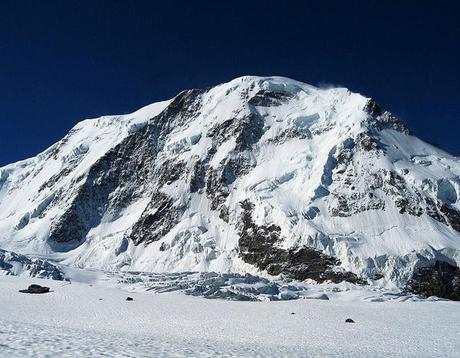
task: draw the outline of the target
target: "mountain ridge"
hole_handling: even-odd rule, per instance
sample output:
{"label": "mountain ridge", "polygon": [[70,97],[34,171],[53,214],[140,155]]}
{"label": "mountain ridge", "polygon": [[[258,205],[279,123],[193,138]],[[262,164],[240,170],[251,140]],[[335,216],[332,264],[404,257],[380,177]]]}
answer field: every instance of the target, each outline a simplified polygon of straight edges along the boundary
{"label": "mountain ridge", "polygon": [[66,264],[89,268],[156,271],[231,271],[283,275],[296,279],[370,281],[389,287],[404,287],[417,269],[441,261],[456,265],[460,262],[460,166],[458,158],[416,138],[402,122],[371,99],[342,88],[322,89],[282,77],[245,76],[208,89],[183,91],[171,100],[147,106],[131,114],[105,117],[78,123],[63,139],[36,157],[0,168],[0,246],[17,252],[47,255]]}

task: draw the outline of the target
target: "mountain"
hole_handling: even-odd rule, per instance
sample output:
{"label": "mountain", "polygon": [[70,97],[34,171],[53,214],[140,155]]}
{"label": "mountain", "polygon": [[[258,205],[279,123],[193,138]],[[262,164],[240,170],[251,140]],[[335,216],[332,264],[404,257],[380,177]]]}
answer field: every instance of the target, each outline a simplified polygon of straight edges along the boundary
{"label": "mountain", "polygon": [[441,273],[441,284],[459,290],[460,281],[457,267],[460,261],[460,159],[415,137],[403,123],[372,100],[343,88],[318,88],[286,78],[244,76],[209,89],[183,91],[171,100],[150,105],[128,115],[102,117],[78,123],[63,139],[35,157],[0,168],[0,246],[4,249],[53,259],[63,264],[104,270],[249,272],[305,280],[364,283],[374,283],[387,287],[419,287],[431,284],[436,273],[446,269],[459,277],[458,283],[446,282]]}

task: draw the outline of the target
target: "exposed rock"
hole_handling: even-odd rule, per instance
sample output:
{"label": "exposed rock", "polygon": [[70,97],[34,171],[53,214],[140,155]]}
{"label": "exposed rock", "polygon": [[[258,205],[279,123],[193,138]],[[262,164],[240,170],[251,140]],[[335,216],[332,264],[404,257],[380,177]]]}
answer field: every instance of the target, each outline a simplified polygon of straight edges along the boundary
{"label": "exposed rock", "polygon": [[50,288],[48,287],[42,286],[35,284],[33,284],[28,287],[28,288],[24,290],[23,290],[18,291],[22,293],[37,294],[41,294],[50,292]]}
{"label": "exposed rock", "polygon": [[[83,184],[72,199],[71,203],[59,220],[52,223],[49,240],[57,242],[83,241],[90,229],[98,225],[105,212],[109,210],[115,212],[120,211],[136,198],[148,181],[156,154],[157,150],[154,139],[158,136],[153,128],[148,126],[128,137],[121,143],[107,153],[95,163],[84,180]],[[117,192],[116,197],[111,194]]]}
{"label": "exposed rock", "polygon": [[240,235],[239,244],[241,257],[244,261],[254,265],[260,269],[265,270],[272,275],[277,275],[282,274],[287,277],[298,280],[314,279],[318,282],[330,281],[335,282],[347,281],[361,284],[365,282],[352,273],[335,269],[341,262],[337,259],[326,255],[315,249],[307,247],[302,247],[297,249],[285,250],[275,246],[280,242],[281,228],[275,224],[267,225],[257,225],[253,222],[252,213],[254,206],[249,200],[245,200],[240,203],[243,210],[242,223],[239,234]]}
{"label": "exposed rock", "polygon": [[184,208],[176,207],[171,199],[167,195],[160,192],[155,192],[152,197],[149,204],[142,214],[140,219],[136,222],[131,231],[130,238],[137,245],[143,242],[147,244],[160,239],[170,231],[178,222],[183,212]]}
{"label": "exposed rock", "polygon": [[294,96],[290,92],[273,91],[261,90],[256,93],[256,95],[249,99],[248,103],[257,106],[267,107],[274,106],[279,106],[286,102]]}
{"label": "exposed rock", "polygon": [[460,212],[451,207],[448,204],[440,203],[439,202],[440,210],[444,215],[447,220],[447,221],[452,228],[457,231],[460,232]]}
{"label": "exposed rock", "polygon": [[237,119],[235,118],[231,118],[219,123],[218,123],[207,132],[206,136],[209,137],[213,138],[214,143],[215,142],[220,142],[220,143],[224,142],[232,136],[234,132],[234,125],[237,121]]}
{"label": "exposed rock", "polygon": [[211,203],[211,209],[216,210],[224,203],[229,193],[228,189],[225,184],[226,177],[222,175],[216,170],[209,170],[206,181],[206,196],[210,199]]}
{"label": "exposed rock", "polygon": [[[146,191],[154,192],[154,186],[160,187],[164,184],[170,184],[181,176],[184,166],[183,162],[167,163],[155,163],[156,156],[163,148],[165,138],[174,128],[197,115],[200,104],[200,96],[205,90],[191,90],[180,93],[167,108],[144,127],[128,136],[98,160],[91,168],[77,192],[70,200],[70,204],[60,218],[52,223],[49,237],[49,241],[61,243],[72,241],[80,243],[84,240],[89,230],[99,224],[104,214],[109,213],[115,215],[137,199],[142,194]],[[172,204],[165,204],[166,199],[162,197],[159,203],[151,203],[148,209],[159,207],[165,210],[172,207]],[[136,230],[144,223],[152,225],[158,220],[148,215],[141,218],[141,223],[137,223]],[[170,211],[168,217],[159,221],[159,225],[167,224],[171,225],[176,215]],[[170,229],[164,227],[155,229],[160,234],[166,232]],[[151,234],[146,241],[153,241],[157,239],[157,235]],[[144,240],[136,234],[136,244]],[[159,193],[152,195],[152,200],[157,200]],[[58,246],[54,245],[58,251]]]}
{"label": "exposed rock", "polygon": [[380,150],[381,148],[376,139],[370,136],[368,133],[362,132],[357,137],[357,143],[358,147],[368,152],[376,152]]}
{"label": "exposed rock", "polygon": [[410,281],[408,288],[412,292],[426,296],[435,296],[458,301],[460,300],[460,271],[459,267],[450,264],[446,262],[436,261],[434,265],[430,267],[422,267],[417,270]]}
{"label": "exposed rock", "polygon": [[309,128],[305,127],[303,128],[295,127],[291,127],[287,129],[286,129],[279,133],[276,137],[268,139],[267,142],[268,143],[282,144],[289,140],[293,138],[306,139],[310,139],[312,138],[312,134]]}
{"label": "exposed rock", "polygon": [[355,323],[355,321],[353,319],[349,318],[348,318],[344,321],[347,323]]}
{"label": "exposed rock", "polygon": [[205,175],[206,169],[204,164],[201,160],[197,160],[199,161],[196,161],[193,167],[190,179],[190,193],[194,193],[205,187]]}
{"label": "exposed rock", "polygon": [[393,129],[397,131],[401,132],[405,134],[411,134],[411,132],[407,126],[400,120],[387,111],[384,112],[378,103],[373,99],[369,99],[365,105],[364,110],[371,116],[370,123],[378,130],[389,129]]}
{"label": "exposed rock", "polygon": [[177,162],[172,160],[165,160],[163,164],[158,167],[153,176],[157,179],[157,185],[161,187],[165,184],[168,185],[178,180],[184,173],[187,164],[182,161]]}

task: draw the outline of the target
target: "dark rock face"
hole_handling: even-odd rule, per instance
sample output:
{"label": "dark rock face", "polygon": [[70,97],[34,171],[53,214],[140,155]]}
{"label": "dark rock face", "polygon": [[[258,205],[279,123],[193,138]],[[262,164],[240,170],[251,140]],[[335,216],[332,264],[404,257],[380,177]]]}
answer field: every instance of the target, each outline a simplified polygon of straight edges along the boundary
{"label": "dark rock face", "polygon": [[48,287],[42,286],[35,284],[33,284],[29,286],[28,289],[24,290],[20,290],[20,292],[24,293],[35,294],[41,294],[50,292],[50,288]]}
{"label": "dark rock face", "polygon": [[193,166],[192,173],[190,179],[190,192],[193,193],[197,192],[205,187],[205,179],[206,167],[201,160],[197,160]]}
{"label": "dark rock face", "polygon": [[[58,242],[77,241],[82,241],[90,229],[98,224],[105,213],[109,210],[115,212],[124,208],[137,197],[152,172],[153,162],[157,152],[157,132],[149,126],[127,138],[96,162],[85,179],[69,207],[59,221],[51,225],[50,240]],[[117,196],[110,200],[108,199],[114,191],[118,190]]]}
{"label": "dark rock face", "polygon": [[358,134],[357,138],[357,142],[358,148],[368,152],[378,152],[381,148],[379,144],[376,140],[376,139],[372,137],[369,133],[361,132],[363,133]]}
{"label": "dark rock face", "polygon": [[252,149],[254,144],[258,142],[262,136],[264,132],[264,119],[258,114],[253,113],[248,116],[244,117],[239,123],[239,124],[235,130],[236,140],[236,151],[242,151]]}
{"label": "dark rock face", "polygon": [[452,228],[459,232],[460,232],[460,214],[458,211],[451,207],[447,204],[441,203],[443,204],[439,204],[439,209],[441,213],[445,216],[446,220]]}
{"label": "dark rock face", "polygon": [[165,235],[176,225],[182,214],[183,209],[174,206],[173,201],[166,195],[160,192],[153,193],[153,195],[149,204],[142,214],[140,220],[133,226],[130,237],[136,246],[142,242],[147,244],[160,239]]}
{"label": "dark rock face", "polygon": [[373,99],[369,99],[366,104],[364,108],[364,112],[365,111],[371,115],[374,116],[378,116],[382,114],[383,112],[379,104]]}
{"label": "dark rock face", "polygon": [[408,289],[412,292],[426,296],[435,296],[445,298],[452,300],[460,301],[460,268],[445,262],[437,261],[432,267],[425,267],[419,268],[410,281]]}
{"label": "dark rock face", "polygon": [[161,188],[164,184],[168,185],[176,181],[183,175],[186,165],[184,161],[175,162],[171,160],[166,160],[162,165],[158,166],[154,173],[154,177],[158,179],[158,184]]}
{"label": "dark rock face", "polygon": [[410,129],[400,120],[394,116],[389,112],[383,111],[379,104],[373,99],[369,99],[364,108],[364,111],[368,113],[371,117],[370,122],[377,130],[392,129],[400,132],[406,134],[411,134]]}
{"label": "dark rock face", "polygon": [[177,95],[164,111],[157,116],[158,121],[160,126],[169,133],[173,126],[182,124],[186,121],[196,117],[198,115],[201,104],[201,100],[200,96],[208,91],[208,89],[192,89],[184,91]]}
{"label": "dark rock face", "polygon": [[216,125],[207,132],[207,137],[212,138],[214,144],[217,145],[231,138],[235,138],[237,145],[235,149],[238,151],[243,151],[247,149],[251,149],[253,145],[259,141],[264,132],[264,120],[258,113],[252,113],[242,118],[230,118],[223,122]]}
{"label": "dark rock face", "polygon": [[243,210],[242,221],[242,226],[239,233],[240,237],[239,241],[240,255],[244,261],[254,265],[260,269],[265,270],[272,275],[277,275],[282,274],[289,278],[300,280],[312,279],[318,282],[331,281],[336,283],[344,281],[356,283],[365,283],[352,272],[343,272],[333,269],[341,263],[336,259],[326,255],[317,250],[307,247],[303,247],[296,250],[285,250],[275,246],[280,240],[280,234],[281,230],[279,226],[273,224],[269,225],[257,225],[253,222],[252,213],[254,206],[248,199],[240,203]]}
{"label": "dark rock face", "polygon": [[[145,191],[152,192],[152,201],[147,208],[145,213],[134,227],[141,233],[133,233],[132,238],[137,245],[142,241],[150,242],[158,239],[160,235],[166,234],[175,222],[180,212],[174,206],[167,197],[159,193],[155,188],[170,184],[183,176],[185,163],[181,162],[169,163],[171,162],[155,163],[157,156],[164,146],[164,138],[175,126],[181,124],[197,115],[200,104],[200,96],[203,90],[192,90],[183,92],[176,97],[169,106],[146,126],[128,137],[109,151],[94,164],[85,178],[80,178],[83,182],[65,212],[57,222],[52,223],[49,238],[51,243],[62,243],[71,241],[81,243],[85,238],[90,229],[98,225],[106,213],[116,216],[119,212],[140,197]],[[148,214],[154,209],[160,210],[155,214]]]}
{"label": "dark rock face", "polygon": [[218,169],[210,169],[207,164],[212,158],[215,153],[215,149],[210,151],[207,156],[205,163],[201,162],[196,165],[196,170],[192,177],[193,179],[192,183],[194,188],[199,188],[202,184],[203,173],[205,172],[205,180],[206,194],[211,203],[211,209],[220,211],[223,219],[227,217],[226,209],[221,207],[224,203],[229,194],[229,186],[238,178],[248,173],[257,164],[251,152],[252,147],[260,140],[264,132],[264,121],[262,117],[257,114],[253,113],[240,119],[230,119],[212,128],[208,131],[207,136],[212,138],[215,148],[221,143],[231,138],[235,138],[236,144],[235,149],[220,163]]}
{"label": "dark rock face", "polygon": [[274,106],[279,106],[286,102],[294,96],[291,93],[278,91],[273,91],[261,90],[256,93],[256,95],[249,99],[248,103],[257,106],[267,107]]}
{"label": "dark rock face", "polygon": [[309,128],[307,127],[302,128],[296,127],[291,127],[284,130],[275,137],[273,138],[269,138],[266,143],[282,144],[289,140],[293,138],[306,139],[310,139],[312,138],[312,134]]}

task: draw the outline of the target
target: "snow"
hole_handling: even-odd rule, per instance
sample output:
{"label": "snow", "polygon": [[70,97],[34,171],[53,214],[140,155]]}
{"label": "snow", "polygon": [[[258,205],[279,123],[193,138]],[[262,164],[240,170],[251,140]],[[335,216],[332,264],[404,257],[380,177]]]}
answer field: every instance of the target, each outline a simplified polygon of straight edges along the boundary
{"label": "snow", "polygon": [[[365,302],[356,297],[334,300],[313,299],[277,302],[241,302],[218,300],[207,300],[199,297],[185,296],[177,292],[165,293],[132,292],[113,287],[95,276],[86,283],[71,283],[0,275],[0,355],[9,357],[82,356],[129,356],[133,357],[152,356],[230,356],[261,357],[290,356],[361,357],[365,356],[424,357],[456,357],[460,348],[459,330],[460,314],[459,303],[445,301],[399,302]],[[40,295],[23,294],[17,291],[34,282],[51,287],[52,293]],[[356,323],[345,323],[346,318],[352,318]],[[127,296],[135,298],[130,302],[125,300]]]}
{"label": "snow", "polygon": [[59,267],[44,259],[35,258],[31,258],[12,252],[0,249],[0,275],[4,275],[25,276],[43,278],[51,278],[57,280],[65,280],[65,273]]}
{"label": "snow", "polygon": [[[229,209],[229,224],[220,219],[218,212],[211,210],[209,200],[204,193],[190,193],[186,177],[159,189],[178,203],[188,203],[179,223],[158,242],[136,246],[126,238],[150,200],[147,195],[129,206],[118,217],[107,212],[100,223],[89,231],[82,245],[61,246],[59,252],[47,242],[51,223],[60,218],[72,201],[91,167],[108,151],[130,135],[146,125],[167,107],[170,101],[153,104],[131,114],[86,120],[76,125],[65,138],[34,158],[0,168],[0,247],[23,254],[41,255],[67,265],[93,269],[160,272],[207,271],[266,274],[243,262],[238,255],[238,236],[236,226],[240,214],[239,201],[249,198],[255,205],[254,219],[256,223],[274,223],[280,226],[283,240],[280,246],[287,248],[309,245],[339,259],[343,268],[366,277],[375,266],[385,278],[378,283],[387,288],[403,287],[421,259],[432,261],[441,253],[453,262],[460,263],[460,246],[459,233],[425,214],[419,217],[399,212],[394,203],[380,192],[386,210],[368,210],[345,217],[331,216],[328,209],[332,202],[330,191],[347,192],[331,179],[335,152],[344,148],[369,126],[364,108],[369,98],[342,88],[317,88],[288,78],[244,76],[215,87],[202,95],[202,105],[196,117],[189,118],[165,137],[165,148],[158,156],[159,162],[169,158],[187,163],[186,173],[198,159],[203,160],[212,145],[212,139],[206,136],[209,129],[229,119],[241,120],[252,113],[264,117],[264,133],[251,152],[241,153],[255,165],[248,174],[237,178],[228,188],[230,193],[225,204]],[[386,152],[379,157],[368,154],[356,155],[353,164],[362,171],[355,173],[357,190],[366,191],[370,174],[381,169],[395,170],[405,181],[431,198],[444,200],[454,208],[460,209],[460,160],[412,136],[388,128],[379,132],[379,139]],[[287,92],[293,97],[279,106],[267,107],[249,105],[245,96],[252,96],[261,90]],[[235,147],[235,138],[228,138],[219,144],[210,165],[215,168],[228,159]],[[301,130],[305,137],[285,137],[292,130]],[[163,243],[169,250],[158,250]],[[55,184],[51,179],[61,173]],[[40,190],[44,184],[51,181],[51,185]]]}

